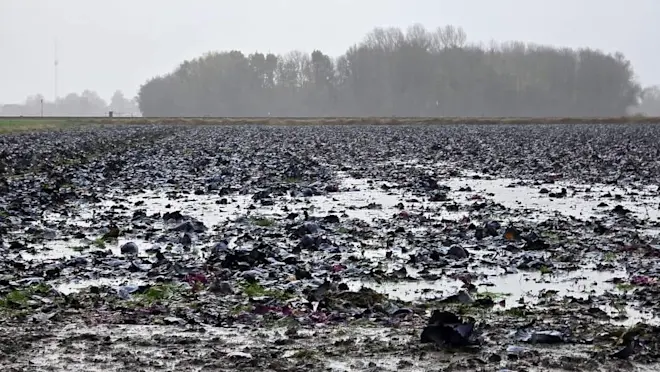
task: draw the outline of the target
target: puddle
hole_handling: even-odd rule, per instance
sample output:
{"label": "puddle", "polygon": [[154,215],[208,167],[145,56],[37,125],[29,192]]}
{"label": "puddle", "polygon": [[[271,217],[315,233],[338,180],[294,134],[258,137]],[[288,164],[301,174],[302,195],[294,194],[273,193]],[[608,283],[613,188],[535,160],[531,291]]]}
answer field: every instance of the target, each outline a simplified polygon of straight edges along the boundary
{"label": "puddle", "polygon": [[[62,328],[59,333],[60,337],[68,336],[78,334],[95,333],[103,336],[112,335],[141,338],[148,337],[165,335],[187,337],[202,337],[202,335],[209,338],[217,336],[221,336],[227,340],[232,340],[236,343],[250,342],[250,339],[258,339],[263,337],[247,337],[246,332],[250,330],[246,327],[225,328],[206,326],[199,326],[195,328],[189,328],[176,326],[160,325],[106,325],[84,326],[77,324],[71,324]],[[282,327],[269,329],[265,332],[258,333],[274,338],[277,334],[285,332],[287,328]],[[252,336],[257,332],[252,331]]]}
{"label": "puddle", "polygon": [[[511,302],[523,298],[528,303],[535,303],[542,292],[550,289],[558,291],[558,296],[572,296],[578,298],[584,298],[590,295],[599,295],[617,289],[610,281],[614,278],[628,276],[624,271],[608,271],[583,270],[557,274],[542,274],[538,272],[521,272],[514,274],[496,275],[474,283],[477,287],[479,292],[489,292],[512,300],[507,302],[507,306],[516,306]],[[441,298],[458,292],[463,285],[462,281],[445,277],[434,281],[417,280],[413,281],[401,281],[397,282],[389,281],[378,283],[371,281],[348,281],[349,288],[356,290],[363,286],[405,301],[413,301],[425,299]]]}
{"label": "puddle", "polygon": [[651,228],[653,229],[645,229],[644,232],[646,235],[652,238],[660,238],[660,229],[656,228]]}
{"label": "puddle", "polygon": [[[148,215],[176,211],[180,211],[185,215],[189,215],[198,219],[210,227],[226,222],[236,215],[237,211],[245,208],[245,203],[237,203],[236,199],[245,199],[245,196],[236,194],[223,197],[212,194],[201,195],[177,193],[165,191],[147,191],[125,197],[110,194],[107,199],[93,205],[86,206],[85,210],[80,213],[79,218],[83,221],[92,220],[96,214],[102,214],[112,209],[120,215],[129,215],[138,210],[143,210]],[[221,199],[226,199],[229,204],[219,204]]]}
{"label": "puddle", "polygon": [[[348,218],[361,220],[371,223],[379,219],[390,219],[401,211],[397,206],[402,202],[407,211],[419,212],[430,218],[441,219],[460,219],[467,213],[452,213],[443,209],[433,210],[434,204],[422,201],[415,203],[407,202],[413,196],[398,192],[386,192],[375,187],[383,182],[371,182],[366,179],[357,179],[341,175],[340,189],[345,191],[318,196],[300,197],[283,196],[274,199],[274,205],[264,206],[252,200],[252,195],[234,194],[222,197],[215,195],[180,195],[173,199],[168,192],[146,192],[128,197],[124,203],[110,200],[102,203],[102,208],[111,208],[120,204],[130,206],[130,210],[143,209],[149,215],[179,210],[185,215],[189,215],[203,222],[210,228],[245,215],[257,215],[267,217],[284,218],[291,212],[307,210],[311,215],[322,216],[329,214],[343,214]],[[227,199],[228,205],[217,204],[222,199]],[[284,211],[282,207],[287,207],[290,211]],[[141,205],[133,207],[137,202]]]}
{"label": "puddle", "polygon": [[[613,324],[627,327],[631,327],[640,322],[652,325],[660,325],[660,318],[650,312],[644,312],[631,306],[626,306],[622,309],[618,309],[611,306],[599,306],[599,308],[605,311],[612,318],[609,322]],[[617,317],[622,317],[622,319],[617,319]]]}
{"label": "puddle", "polygon": [[[602,295],[607,292],[614,292],[618,291],[611,279],[627,277],[626,271],[599,271],[590,269],[554,274],[542,274],[538,272],[521,272],[513,274],[496,275],[474,282],[477,287],[477,296],[480,293],[495,296],[496,301],[504,299],[504,309],[520,306],[523,302],[526,306],[539,306],[544,293],[548,291],[556,291],[557,298],[572,297],[579,299]],[[349,280],[345,282],[351,290],[356,291],[362,287],[366,287],[400,300],[414,302],[441,299],[457,293],[464,287],[464,283],[459,280],[446,277],[434,281],[420,280],[385,281],[379,282],[364,280]],[[626,306],[621,309],[610,306],[598,306],[614,318],[618,315],[626,315],[620,319],[611,319],[609,323],[627,326],[631,326],[641,321],[651,324],[660,324],[660,318],[651,313],[641,311],[633,306]]]}
{"label": "puddle", "polygon": [[38,245],[29,245],[29,250],[20,251],[20,255],[26,260],[50,260],[82,256],[86,255],[90,250],[110,250],[115,256],[121,256],[121,246],[128,242],[133,242],[138,245],[140,255],[144,256],[144,250],[153,246],[153,243],[139,239],[123,238],[111,243],[105,243],[101,246],[94,245],[94,242],[84,239],[54,240],[45,242]]}
{"label": "puddle", "polygon": [[[618,204],[630,210],[637,218],[657,221],[660,216],[660,199],[654,189],[643,190],[638,196],[630,196],[631,189],[624,189],[599,185],[592,186],[561,183],[531,187],[519,185],[520,181],[511,179],[498,179],[490,180],[484,179],[454,178],[444,182],[455,191],[462,187],[470,187],[473,191],[466,194],[471,195],[477,194],[486,196],[494,201],[512,209],[529,209],[533,211],[532,216],[537,217],[544,217],[551,213],[558,213],[580,219],[586,219],[607,214]],[[552,192],[559,192],[562,187],[567,188],[568,196],[559,198],[552,198],[545,194],[541,194],[540,189],[545,188]],[[621,200],[599,197],[608,193],[622,196]],[[608,207],[598,207],[601,202],[607,203]],[[516,187],[507,187],[514,184]],[[590,188],[591,192],[585,192]],[[571,196],[575,192],[575,196]]]}
{"label": "puddle", "polygon": [[401,192],[387,191],[377,188],[384,183],[367,180],[341,176],[340,188],[344,191],[326,195],[294,198],[287,197],[276,200],[275,206],[263,207],[255,204],[254,214],[270,217],[285,217],[288,213],[282,212],[282,207],[286,206],[294,212],[300,212],[306,209],[310,215],[321,217],[330,214],[340,215],[344,218],[360,220],[371,224],[379,220],[388,220],[398,215],[401,211],[398,205],[403,204],[404,210],[410,213],[420,214],[429,219],[452,219],[456,220],[464,217],[468,213],[449,212],[435,203],[429,203],[422,200],[415,202],[409,202],[414,197]]}
{"label": "puddle", "polygon": [[98,278],[96,279],[74,280],[53,286],[55,290],[66,295],[78,292],[86,288],[93,286],[109,286],[118,289],[125,286],[137,286],[146,284],[146,281],[126,278]]}
{"label": "puddle", "polygon": [[551,274],[543,274],[539,272],[523,272],[492,277],[481,283],[476,283],[480,291],[485,291],[508,294],[511,299],[525,298],[533,303],[543,291],[550,290],[558,291],[558,296],[572,296],[578,298],[585,298],[591,295],[599,295],[607,291],[612,291],[616,289],[611,280],[615,278],[622,278],[628,276],[625,271],[609,271],[582,270],[570,272]]}
{"label": "puddle", "polygon": [[[141,202],[145,204],[133,208],[144,209],[148,215],[176,211],[181,211],[182,214],[191,216],[203,222],[210,228],[234,219],[243,210],[249,205],[246,196],[236,194],[223,197],[211,194],[199,195],[190,194],[188,195],[178,195],[176,199],[171,197],[166,193],[146,192],[146,193],[135,195],[128,198],[129,203],[134,206],[136,202]],[[224,205],[218,204],[221,199],[226,199],[228,204]]]}

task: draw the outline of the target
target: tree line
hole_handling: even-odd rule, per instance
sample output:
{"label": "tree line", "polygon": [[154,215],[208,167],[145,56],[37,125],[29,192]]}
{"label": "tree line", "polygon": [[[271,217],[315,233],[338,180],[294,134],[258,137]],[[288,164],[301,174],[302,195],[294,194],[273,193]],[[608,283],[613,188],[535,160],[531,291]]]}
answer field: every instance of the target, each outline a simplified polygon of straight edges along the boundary
{"label": "tree line", "polygon": [[139,116],[140,114],[136,99],[127,99],[120,90],[115,92],[108,103],[95,92],[90,90],[85,90],[81,94],[71,93],[54,101],[47,101],[42,94],[33,95],[27,98],[24,104],[13,104],[0,106],[0,116],[40,116],[43,112],[43,116],[107,116],[109,111],[113,111],[114,116]]}
{"label": "tree line", "polygon": [[620,53],[606,53],[598,50],[561,48],[516,42],[481,44],[469,43],[465,32],[459,27],[447,26],[430,31],[419,25],[413,25],[405,31],[397,28],[376,28],[359,43],[352,46],[341,56],[333,58],[316,49],[309,55],[296,50],[284,55],[257,53],[246,55],[240,51],[214,52],[183,63],[170,73],[152,78],[140,87],[137,98],[140,109],[145,116],[453,116],[622,116],[639,103],[642,90],[637,82],[630,62]]}

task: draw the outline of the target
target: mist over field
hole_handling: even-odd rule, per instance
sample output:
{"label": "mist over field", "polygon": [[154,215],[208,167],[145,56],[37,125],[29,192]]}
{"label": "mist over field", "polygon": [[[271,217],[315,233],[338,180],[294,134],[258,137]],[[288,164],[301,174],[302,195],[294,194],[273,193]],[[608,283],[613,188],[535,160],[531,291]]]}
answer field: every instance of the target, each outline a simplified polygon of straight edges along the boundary
{"label": "mist over field", "polygon": [[0,116],[105,116],[112,110],[115,116],[392,116],[584,116],[659,115],[660,55],[651,46],[659,28],[652,15],[660,13],[660,5],[648,0],[630,2],[585,0],[577,4],[564,0],[541,5],[520,0],[506,0],[496,4],[479,0],[460,2],[418,0],[410,2],[394,1],[331,2],[275,1],[217,2],[202,0],[191,3],[144,1],[138,4],[122,0],[112,2],[9,0],[0,3],[0,48],[13,58],[0,59]]}

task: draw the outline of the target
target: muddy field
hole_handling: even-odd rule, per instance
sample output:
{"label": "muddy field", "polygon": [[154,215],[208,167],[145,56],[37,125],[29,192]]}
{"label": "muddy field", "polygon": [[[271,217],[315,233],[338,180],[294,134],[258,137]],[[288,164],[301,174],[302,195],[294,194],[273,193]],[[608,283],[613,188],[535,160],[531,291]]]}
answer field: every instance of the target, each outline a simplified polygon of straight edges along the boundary
{"label": "muddy field", "polygon": [[0,369],[8,371],[234,371],[559,371],[660,370],[660,266],[660,125],[488,125],[308,126],[228,126],[124,125],[0,135]]}

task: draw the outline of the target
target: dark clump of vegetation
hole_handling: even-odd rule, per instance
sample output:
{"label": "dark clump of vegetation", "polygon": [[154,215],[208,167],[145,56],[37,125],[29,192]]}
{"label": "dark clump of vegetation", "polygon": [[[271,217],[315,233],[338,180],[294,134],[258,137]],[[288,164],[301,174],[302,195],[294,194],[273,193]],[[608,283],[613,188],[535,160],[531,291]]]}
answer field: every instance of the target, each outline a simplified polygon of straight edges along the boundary
{"label": "dark clump of vegetation", "polygon": [[252,219],[252,220],[255,225],[262,227],[266,227],[273,226],[275,222],[273,219],[267,218],[256,217]]}
{"label": "dark clump of vegetation", "polygon": [[39,284],[19,289],[15,289],[0,298],[0,309],[20,309],[28,306],[28,302],[33,295],[46,295],[51,291],[51,287],[44,284]]}
{"label": "dark clump of vegetation", "polygon": [[264,296],[274,298],[283,301],[290,299],[294,296],[293,294],[288,292],[274,289],[267,289],[255,282],[246,283],[242,286],[243,294],[246,296],[251,298]]}
{"label": "dark clump of vegetation", "polygon": [[153,285],[138,293],[133,294],[131,301],[137,304],[152,304],[164,301],[172,301],[180,299],[185,295],[185,289],[182,285],[173,283],[163,283],[161,284]]}

